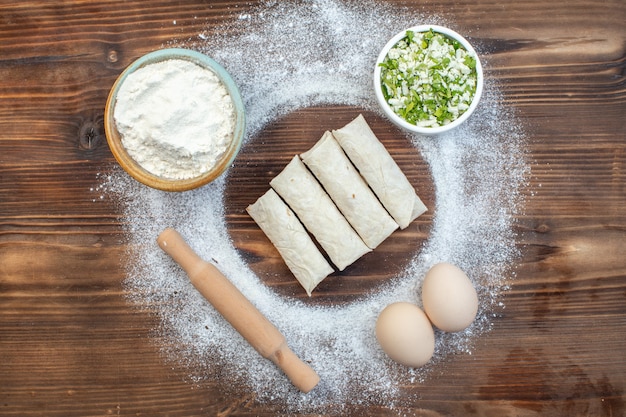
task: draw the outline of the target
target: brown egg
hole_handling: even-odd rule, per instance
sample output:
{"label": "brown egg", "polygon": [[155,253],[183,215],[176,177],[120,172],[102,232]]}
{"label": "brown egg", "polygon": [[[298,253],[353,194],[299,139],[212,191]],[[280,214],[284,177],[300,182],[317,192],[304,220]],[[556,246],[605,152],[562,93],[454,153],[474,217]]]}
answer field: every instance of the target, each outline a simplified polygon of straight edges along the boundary
{"label": "brown egg", "polygon": [[434,352],[434,332],[432,326],[425,313],[416,305],[406,302],[399,302],[388,305],[380,314],[376,324],[376,337],[383,351],[392,359],[401,364],[412,367],[418,367],[428,363]]}
{"label": "brown egg", "polygon": [[478,309],[478,299],[476,291],[472,283],[464,272],[454,265],[447,263],[440,263],[435,265],[429,270],[424,279],[422,289],[422,301],[425,312],[432,323],[441,330],[449,332],[456,332],[467,328],[475,319]]}

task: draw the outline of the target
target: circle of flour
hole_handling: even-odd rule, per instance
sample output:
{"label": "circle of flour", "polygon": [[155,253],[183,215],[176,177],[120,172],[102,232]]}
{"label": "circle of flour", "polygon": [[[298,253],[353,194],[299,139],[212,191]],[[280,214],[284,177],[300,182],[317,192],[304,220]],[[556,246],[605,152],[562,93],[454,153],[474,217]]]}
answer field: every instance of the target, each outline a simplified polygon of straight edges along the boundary
{"label": "circle of flour", "polygon": [[[135,183],[118,170],[103,180],[102,190],[112,193],[119,201],[129,242],[125,287],[134,305],[159,315],[161,325],[154,332],[167,360],[188,367],[190,380],[223,379],[235,392],[242,383],[254,391],[259,401],[275,402],[288,412],[321,412],[341,414],[341,405],[378,405],[391,408],[408,400],[399,385],[424,381],[449,353],[472,353],[473,340],[490,329],[493,316],[503,307],[499,296],[514,273],[513,265],[518,254],[511,224],[522,203],[521,191],[528,169],[524,159],[524,134],[514,114],[502,106],[498,86],[488,81],[480,107],[465,125],[450,133],[433,138],[414,136],[409,138],[431,169],[435,190],[436,209],[430,236],[422,248],[413,248],[414,257],[406,269],[375,294],[351,304],[317,308],[280,297],[262,283],[238,254],[229,239],[224,213],[225,176],[203,188],[185,193],[164,193]],[[201,36],[184,44],[208,54],[223,64],[239,84],[248,114],[247,142],[252,140],[270,122],[297,109],[315,105],[334,104],[355,106],[355,117],[360,108],[378,112],[371,84],[371,70],[381,46],[399,29],[426,22],[446,25],[442,20],[368,2],[348,5],[336,0],[319,0],[301,3],[269,2],[238,16],[236,32],[244,35]],[[436,333],[436,352],[431,364],[419,369],[408,369],[392,363],[380,350],[374,336],[375,318],[390,302],[407,301],[420,304],[418,295],[422,277],[432,264],[443,261],[454,263],[466,271],[477,287],[480,303],[478,319],[465,331],[452,334]],[[189,283],[185,275],[155,244],[156,236],[167,226],[177,228],[202,258],[215,262],[228,278],[282,331],[293,350],[320,374],[322,381],[309,395],[300,394],[271,362],[264,359],[235,332]],[[226,28],[215,33],[233,33]]]}

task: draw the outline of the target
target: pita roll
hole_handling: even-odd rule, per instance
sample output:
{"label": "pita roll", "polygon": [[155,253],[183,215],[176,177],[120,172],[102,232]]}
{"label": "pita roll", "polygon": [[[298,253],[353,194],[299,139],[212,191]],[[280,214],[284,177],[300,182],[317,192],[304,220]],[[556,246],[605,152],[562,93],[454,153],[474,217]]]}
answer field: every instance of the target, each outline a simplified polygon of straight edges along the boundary
{"label": "pita roll", "polygon": [[308,151],[300,155],[302,160],[319,181],[344,216],[369,248],[374,249],[398,228],[398,225],[388,213],[350,161],[331,133],[327,131],[317,143]]}
{"label": "pita roll", "polygon": [[370,250],[350,225],[312,174],[296,154],[291,161],[270,183],[271,187],[275,190],[297,215],[305,227],[315,238],[338,269],[343,270]]}
{"label": "pita roll", "polygon": [[415,218],[424,213],[427,209],[404,174],[383,145],[375,135],[362,115],[359,116],[342,128],[332,132],[334,136],[349,158],[374,192],[383,205],[402,229],[406,228]]}
{"label": "pita roll", "polygon": [[249,205],[246,210],[277,249],[287,266],[305,290],[309,296],[321,281],[334,271],[319,250],[295,214],[281,199],[274,190],[270,189],[253,204]]}

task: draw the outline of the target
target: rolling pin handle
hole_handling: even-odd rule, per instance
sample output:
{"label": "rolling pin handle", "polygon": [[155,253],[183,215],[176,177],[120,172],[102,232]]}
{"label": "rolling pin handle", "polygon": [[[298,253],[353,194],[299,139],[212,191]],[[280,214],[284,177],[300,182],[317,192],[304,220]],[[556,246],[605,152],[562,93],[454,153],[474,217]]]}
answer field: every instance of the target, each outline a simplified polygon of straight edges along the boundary
{"label": "rolling pin handle", "polygon": [[297,388],[304,393],[308,393],[319,383],[320,379],[319,375],[306,363],[301,360],[287,345],[285,342],[268,358],[271,360],[282,370],[292,383]]}

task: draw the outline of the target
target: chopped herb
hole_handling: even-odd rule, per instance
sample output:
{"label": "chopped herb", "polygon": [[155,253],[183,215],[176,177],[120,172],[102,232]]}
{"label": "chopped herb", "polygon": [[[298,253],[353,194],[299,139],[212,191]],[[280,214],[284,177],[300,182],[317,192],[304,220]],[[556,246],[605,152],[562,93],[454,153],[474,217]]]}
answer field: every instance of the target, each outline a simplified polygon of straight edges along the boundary
{"label": "chopped herb", "polygon": [[409,30],[406,34],[388,53],[381,65],[381,83],[383,95],[393,111],[409,123],[422,127],[435,127],[445,125],[455,120],[468,109],[476,92],[477,80],[476,57],[470,55],[460,43],[440,33],[433,31],[415,33]]}

